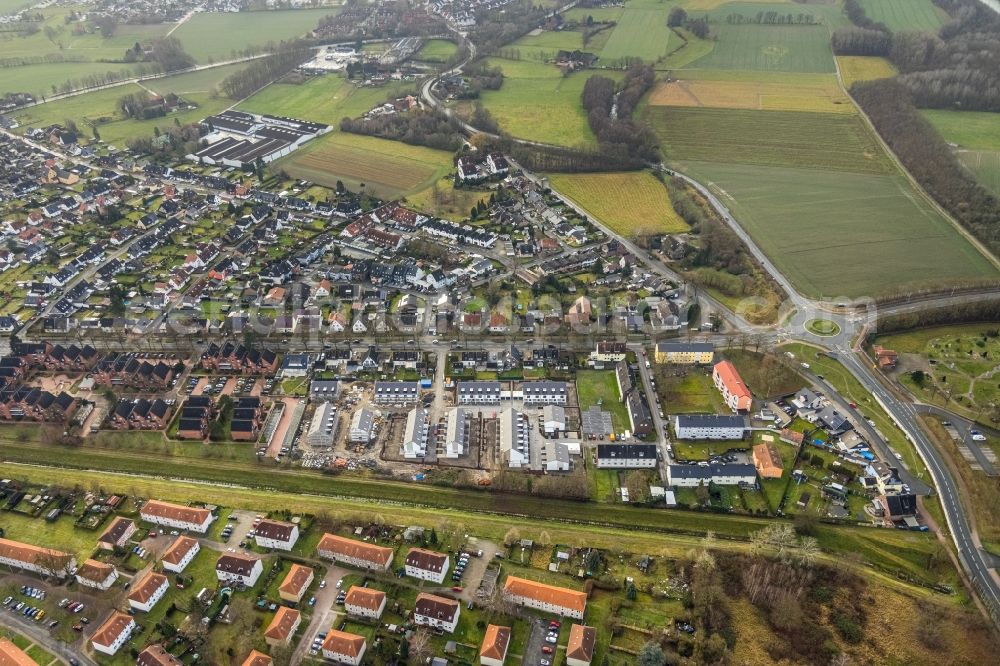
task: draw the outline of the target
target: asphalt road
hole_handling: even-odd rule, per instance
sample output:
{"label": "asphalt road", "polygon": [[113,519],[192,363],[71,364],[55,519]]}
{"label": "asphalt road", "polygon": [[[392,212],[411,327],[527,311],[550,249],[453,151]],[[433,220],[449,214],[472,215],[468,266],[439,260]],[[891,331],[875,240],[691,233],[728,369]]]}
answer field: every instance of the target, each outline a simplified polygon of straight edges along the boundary
{"label": "asphalt road", "polygon": [[864,358],[860,360],[856,354],[841,355],[840,360],[871,393],[879,400],[901,428],[910,438],[928,469],[937,489],[949,529],[957,547],[959,559],[983,601],[996,617],[1000,610],[1000,587],[995,574],[991,569],[992,560],[981,548],[965,514],[959,494],[958,486],[946,464],[943,455],[929,439],[919,425],[917,418],[918,411],[913,404],[901,402],[891,392],[884,388]]}

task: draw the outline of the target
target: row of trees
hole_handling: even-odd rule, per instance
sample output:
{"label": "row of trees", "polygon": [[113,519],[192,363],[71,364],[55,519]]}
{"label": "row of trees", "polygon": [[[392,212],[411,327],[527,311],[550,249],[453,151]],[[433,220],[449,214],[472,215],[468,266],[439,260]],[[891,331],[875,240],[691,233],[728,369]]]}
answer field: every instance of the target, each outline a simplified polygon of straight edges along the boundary
{"label": "row of trees", "polygon": [[648,126],[631,118],[632,113],[639,100],[652,86],[655,81],[655,73],[650,65],[639,65],[630,66],[620,89],[612,79],[602,76],[593,76],[586,81],[582,95],[582,104],[588,115],[588,123],[597,138],[602,151],[630,157],[649,162],[659,160],[659,149],[657,137]]}
{"label": "row of trees", "polygon": [[873,56],[886,57],[890,54],[893,42],[893,35],[889,32],[857,27],[835,29],[832,38],[832,48],[837,55]]}
{"label": "row of trees", "polygon": [[345,132],[375,136],[400,141],[413,145],[420,145],[448,151],[457,151],[462,145],[463,141],[461,124],[456,120],[439,111],[430,111],[414,111],[381,115],[369,118],[354,119],[346,117],[341,120],[340,129]]}
{"label": "row of trees", "polygon": [[248,67],[229,76],[221,82],[220,89],[225,95],[233,99],[241,99],[290,72],[311,56],[312,52],[308,44],[301,40],[280,43],[271,55],[255,60]]}
{"label": "row of trees", "polygon": [[845,0],[844,7],[846,13],[851,23],[860,28],[885,32],[889,32],[888,28],[884,23],[875,21],[868,17],[866,11],[858,0]]}
{"label": "row of trees", "polygon": [[876,81],[855,83],[851,88],[850,93],[869,117],[877,130],[908,170],[938,203],[948,210],[966,228],[995,252],[1000,252],[1000,202],[974,179],[960,164],[948,145],[917,109],[906,84],[896,79],[883,79]]}
{"label": "row of trees", "polygon": [[492,55],[500,48],[518,39],[537,27],[544,20],[548,10],[541,6],[537,6],[530,0],[517,0],[487,12],[479,18],[472,40],[476,44],[480,55]]}

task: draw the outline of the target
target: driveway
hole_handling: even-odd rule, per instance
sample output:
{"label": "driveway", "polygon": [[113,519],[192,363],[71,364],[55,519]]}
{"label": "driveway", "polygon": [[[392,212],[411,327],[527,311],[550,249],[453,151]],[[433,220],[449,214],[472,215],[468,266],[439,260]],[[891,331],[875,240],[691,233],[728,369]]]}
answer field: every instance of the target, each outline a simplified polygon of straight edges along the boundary
{"label": "driveway", "polygon": [[[341,609],[334,607],[334,603],[340,590],[336,587],[336,582],[352,572],[348,570],[335,565],[330,565],[324,578],[327,586],[323,589],[316,589],[314,593],[317,600],[308,626],[302,635],[290,661],[293,666],[300,663],[304,658],[308,657],[312,642],[317,633],[329,629],[339,621],[339,616],[343,614]],[[308,597],[304,597],[302,604],[308,604]]]}

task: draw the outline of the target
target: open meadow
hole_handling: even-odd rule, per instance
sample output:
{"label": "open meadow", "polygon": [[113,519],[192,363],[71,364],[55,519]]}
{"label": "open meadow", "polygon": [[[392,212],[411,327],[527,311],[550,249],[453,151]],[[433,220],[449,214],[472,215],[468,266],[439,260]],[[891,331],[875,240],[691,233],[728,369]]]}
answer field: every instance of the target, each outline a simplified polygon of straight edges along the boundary
{"label": "open meadow", "polygon": [[185,50],[201,64],[214,60],[224,60],[251,46],[262,46],[270,42],[277,42],[303,36],[315,28],[322,17],[337,13],[338,7],[313,9],[279,10],[220,13],[198,13],[176,29],[172,36],[180,40]]}
{"label": "open meadow", "polygon": [[837,56],[836,59],[844,87],[848,89],[857,81],[867,81],[893,77],[898,73],[894,65],[888,59],[872,56]]}
{"label": "open meadow", "polygon": [[[141,85],[127,84],[67,98],[24,109],[13,114],[23,128],[59,123],[71,120],[76,122],[86,140],[92,139],[94,126],[98,130],[103,141],[123,147],[123,142],[139,137],[152,136],[156,127],[163,129],[177,122],[184,124],[196,122],[208,115],[220,112],[232,104],[232,100],[208,93],[222,78],[246,65],[232,65],[148,81]],[[197,105],[195,109],[176,112],[164,117],[141,120],[129,118],[118,112],[118,101],[129,94],[146,95],[149,90],[163,95],[172,92]]]}
{"label": "open meadow", "polygon": [[799,75],[786,82],[748,80],[735,71],[731,80],[700,79],[698,70],[676,72],[673,81],[660,81],[650,94],[647,104],[657,106],[704,107],[761,110],[780,110],[851,114],[856,113],[856,108],[840,86],[834,75],[822,74]]}
{"label": "open meadow", "polygon": [[976,177],[983,186],[1000,196],[1000,113],[942,110],[925,110],[921,113],[938,131],[945,140],[958,146],[957,155],[961,161]]}
{"label": "open meadow", "polygon": [[314,141],[276,164],[293,177],[304,179],[332,188],[341,179],[349,189],[366,191],[383,198],[392,198],[425,189],[453,168],[451,153],[378,138],[344,133],[337,131]]}
{"label": "open meadow", "polygon": [[713,34],[717,34],[717,43],[711,51],[691,64],[692,67],[714,69],[735,69],[827,73],[835,71],[832,51],[827,27],[819,25],[810,26],[802,25],[797,26],[745,25],[713,24]]}
{"label": "open meadow", "polygon": [[687,231],[688,227],[672,208],[666,189],[658,179],[647,171],[586,174],[550,174],[551,187],[575,202],[603,224],[625,237],[667,233],[681,233]]}
{"label": "open meadow", "polygon": [[458,47],[454,42],[443,39],[430,39],[425,42],[414,58],[426,62],[444,63],[458,52]]}
{"label": "open meadow", "polygon": [[[502,87],[495,91],[482,91],[481,101],[505,131],[516,137],[567,146],[593,145],[595,138],[588,125],[586,114],[582,106],[581,96],[586,80],[593,74],[585,72],[565,76],[554,66],[525,61],[491,58],[486,61],[490,66],[498,66],[503,70],[505,77]],[[620,72],[607,71],[600,74],[612,78],[620,78]]]}
{"label": "open meadow", "polygon": [[[997,276],[997,269],[921,198],[900,174],[849,173],[823,170],[689,161],[683,170],[710,186],[776,265],[805,295],[830,297],[875,295],[906,285],[940,285],[964,279]],[[850,257],[849,266],[836,257]]]}
{"label": "open meadow", "polygon": [[629,58],[639,58],[648,63],[655,63],[674,47],[677,38],[666,25],[668,15],[672,6],[657,0],[630,0],[625,5],[624,10],[599,53],[601,64],[606,65]]}
{"label": "open meadow", "polygon": [[703,160],[723,163],[812,168],[880,174],[892,173],[892,165],[860,118],[842,114],[671,107],[650,105],[644,110],[647,120],[660,138],[663,152],[668,160]]}
{"label": "open meadow", "polygon": [[379,86],[358,86],[337,74],[327,74],[311,78],[303,83],[273,83],[240,103],[236,109],[243,111],[289,116],[325,123],[337,126],[343,117],[357,117],[389,99],[416,92],[416,84],[409,82],[394,82]]}
{"label": "open meadow", "polygon": [[864,8],[866,14],[871,20],[884,23],[891,31],[922,31],[935,32],[943,25],[950,20],[946,12],[936,7],[931,0],[859,0],[860,5]]}

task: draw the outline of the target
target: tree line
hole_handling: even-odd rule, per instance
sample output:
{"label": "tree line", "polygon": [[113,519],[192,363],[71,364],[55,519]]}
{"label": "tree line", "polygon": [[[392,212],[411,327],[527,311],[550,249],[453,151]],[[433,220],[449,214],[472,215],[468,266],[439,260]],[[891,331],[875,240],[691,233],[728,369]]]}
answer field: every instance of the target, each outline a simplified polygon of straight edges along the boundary
{"label": "tree line", "polygon": [[548,11],[543,7],[534,5],[530,0],[517,0],[496,9],[480,13],[472,40],[476,44],[479,55],[492,55],[500,48],[518,39],[537,27],[543,22]]}
{"label": "tree line", "polygon": [[582,104],[588,115],[588,123],[597,138],[602,151],[612,155],[631,158],[649,162],[659,160],[659,146],[655,133],[646,125],[631,118],[636,104],[655,82],[655,73],[652,66],[639,64],[630,66],[620,87],[611,79],[600,75],[591,77],[586,81],[582,95]]}
{"label": "tree line", "polygon": [[225,78],[220,84],[220,90],[231,99],[242,99],[293,70],[310,57],[312,52],[307,42],[300,40],[281,42],[271,55],[253,61],[248,67]]}
{"label": "tree line", "polygon": [[906,168],[930,195],[994,253],[1000,252],[1000,202],[964,169],[947,144],[928,121],[919,113],[907,85],[898,79],[881,80],[855,83],[849,91],[868,116],[877,130]]}

